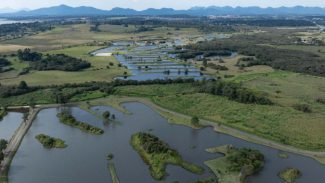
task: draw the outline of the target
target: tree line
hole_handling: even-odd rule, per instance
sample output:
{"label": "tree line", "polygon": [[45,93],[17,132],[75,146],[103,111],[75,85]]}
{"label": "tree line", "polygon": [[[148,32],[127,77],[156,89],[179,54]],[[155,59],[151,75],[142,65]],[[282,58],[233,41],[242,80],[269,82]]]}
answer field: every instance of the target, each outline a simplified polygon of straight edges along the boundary
{"label": "tree line", "polygon": [[198,52],[202,52],[206,50],[221,50],[229,52],[237,52],[240,54],[252,57],[255,57],[255,59],[248,59],[247,62],[248,66],[255,65],[266,65],[270,66],[275,69],[285,70],[290,71],[309,74],[319,76],[325,76],[325,60],[318,55],[317,54],[305,51],[292,50],[286,49],[282,49],[270,46],[261,45],[257,45],[257,43],[242,40],[241,38],[232,38],[228,40],[208,41],[201,42],[194,44],[188,45],[183,48],[187,49],[194,50]]}
{"label": "tree line", "polygon": [[229,82],[221,81],[217,81],[213,82],[201,82],[197,83],[199,88],[199,92],[208,93],[214,95],[224,96],[228,98],[229,100],[233,100],[241,103],[254,104],[267,105],[271,105],[273,104],[271,100],[266,97],[266,94],[262,93],[255,92],[246,88],[243,87],[238,84]]}
{"label": "tree line", "polygon": [[52,70],[71,71],[77,71],[88,68],[92,65],[90,63],[84,60],[66,55],[65,54],[43,55],[42,53],[34,52],[33,52],[29,49],[27,48],[23,50],[18,50],[17,55],[20,60],[29,62],[29,68],[31,69],[43,71],[41,70]]}

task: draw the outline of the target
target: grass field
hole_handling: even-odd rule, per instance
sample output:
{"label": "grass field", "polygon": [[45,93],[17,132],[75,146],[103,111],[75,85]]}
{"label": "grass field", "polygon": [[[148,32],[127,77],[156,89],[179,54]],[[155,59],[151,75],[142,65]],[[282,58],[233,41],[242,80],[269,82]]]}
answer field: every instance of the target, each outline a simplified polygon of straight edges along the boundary
{"label": "grass field", "polygon": [[[223,124],[269,139],[304,149],[315,150],[325,150],[325,138],[323,135],[325,131],[325,125],[323,121],[325,114],[321,112],[304,113],[296,110],[294,108],[287,106],[271,105],[273,106],[264,105],[244,104],[228,100],[224,97],[210,95],[196,92],[187,88],[191,88],[190,84],[177,84],[179,85],[154,86],[131,86],[119,87],[116,93],[122,95],[146,97],[151,98],[153,102],[165,108],[181,113],[193,116]],[[319,109],[324,110],[324,105],[319,104]],[[156,96],[152,95],[157,92]]]}
{"label": "grass field", "polygon": [[[73,83],[77,83],[89,81],[112,81],[115,77],[124,75],[122,74],[128,70],[123,67],[118,67],[118,61],[113,57],[96,57],[89,55],[90,52],[100,48],[99,46],[79,46],[75,47],[68,48],[46,52],[50,54],[57,54],[61,53],[69,55],[74,57],[81,58],[90,62],[92,64],[91,68],[76,72],[54,71],[32,71],[28,74],[19,76],[17,77],[15,76],[9,79],[1,79],[0,82],[7,85],[16,84],[23,80],[27,82],[30,85],[45,85],[56,84]],[[17,69],[20,67],[24,67],[23,63],[18,62],[20,61],[15,61],[14,64]],[[109,65],[110,62],[114,63],[114,66],[110,66]],[[107,70],[107,66],[111,67]],[[1,78],[6,78],[5,76]]]}
{"label": "grass field", "polygon": [[[263,65],[252,66],[250,67],[245,67],[241,69],[237,66],[236,65],[239,59],[243,57],[242,55],[239,55],[234,57],[228,58],[227,57],[223,58],[224,62],[225,63],[221,63],[217,60],[212,60],[207,63],[212,63],[218,65],[224,66],[228,68],[228,70],[220,71],[208,67],[207,66],[205,71],[202,73],[206,74],[227,79],[228,78],[225,78],[226,75],[234,77],[239,76],[254,74],[263,73],[267,73],[275,71],[271,67]],[[197,67],[201,67],[203,66],[203,62],[201,61],[199,62],[194,62],[194,63]]]}
{"label": "grass field", "polygon": [[[98,32],[90,32],[91,24],[77,24],[75,25],[68,25],[58,26],[52,30],[40,33],[36,35],[31,36],[27,36],[20,38],[1,42],[1,46],[7,49],[0,49],[0,53],[13,52],[17,51],[17,48],[29,47],[39,51],[46,51],[54,49],[61,49],[64,47],[74,45],[79,45],[95,41],[107,41],[128,40],[151,39],[162,39],[169,38],[172,36],[182,36],[190,34],[200,34],[196,29],[190,28],[185,28],[177,31],[173,28],[169,28],[165,27],[156,28],[152,31],[143,32],[137,33],[129,33],[135,29],[131,26],[127,28],[123,26],[111,25],[104,25],[99,28],[104,31]],[[172,35],[166,35],[169,31]]]}

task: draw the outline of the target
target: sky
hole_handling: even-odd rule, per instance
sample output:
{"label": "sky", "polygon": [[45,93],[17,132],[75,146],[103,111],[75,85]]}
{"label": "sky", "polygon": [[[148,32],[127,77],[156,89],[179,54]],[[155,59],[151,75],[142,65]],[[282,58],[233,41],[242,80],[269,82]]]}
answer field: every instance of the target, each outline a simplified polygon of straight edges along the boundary
{"label": "sky", "polygon": [[149,8],[160,8],[165,7],[177,9],[187,9],[191,7],[198,6],[212,6],[210,5],[219,6],[244,6],[242,7],[251,6],[269,7],[292,6],[300,5],[305,6],[312,6],[325,7],[325,0],[1,0],[0,9],[3,8],[24,9],[25,8],[32,9],[36,9],[42,7],[46,7],[64,4],[71,6],[90,6],[102,9],[106,9],[108,10],[117,7],[130,8],[134,9],[141,10]]}

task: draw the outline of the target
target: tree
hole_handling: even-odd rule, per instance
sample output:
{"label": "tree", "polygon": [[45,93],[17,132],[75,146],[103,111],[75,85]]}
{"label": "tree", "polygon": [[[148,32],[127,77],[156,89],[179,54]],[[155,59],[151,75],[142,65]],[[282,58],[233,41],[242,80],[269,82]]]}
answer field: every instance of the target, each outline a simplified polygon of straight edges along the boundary
{"label": "tree", "polygon": [[105,119],[109,119],[110,117],[110,112],[109,111],[105,111],[103,114],[103,116]]}
{"label": "tree", "polygon": [[193,116],[195,117],[192,117],[191,122],[191,124],[195,126],[199,126],[199,118],[197,116]]}
{"label": "tree", "polygon": [[207,67],[208,63],[206,59],[204,59],[203,62],[203,66],[206,67]]}
{"label": "tree", "polygon": [[4,160],[4,154],[1,150],[0,153],[0,162]]}
{"label": "tree", "polygon": [[21,81],[18,86],[18,89],[28,89],[28,86],[26,82],[25,81]]}
{"label": "tree", "polygon": [[8,142],[4,139],[0,139],[0,151],[4,150],[4,148],[5,150],[8,144]]}

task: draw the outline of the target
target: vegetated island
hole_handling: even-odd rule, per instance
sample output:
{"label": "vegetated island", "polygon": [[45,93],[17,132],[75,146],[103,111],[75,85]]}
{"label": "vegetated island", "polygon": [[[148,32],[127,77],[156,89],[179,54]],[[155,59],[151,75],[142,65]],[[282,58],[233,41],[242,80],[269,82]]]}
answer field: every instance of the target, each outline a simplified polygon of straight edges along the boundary
{"label": "vegetated island", "polygon": [[298,169],[292,168],[288,168],[284,170],[279,173],[278,176],[287,183],[295,183],[298,178],[301,177],[301,173]]}
{"label": "vegetated island", "polygon": [[171,164],[179,166],[191,172],[198,174],[202,174],[205,170],[203,168],[185,161],[183,160],[181,156],[176,150],[172,149],[169,145],[162,141],[157,137],[149,133],[144,133],[140,132],[135,134],[131,136],[131,144],[133,147],[139,154],[142,158],[149,166],[152,177],[157,180],[161,180],[165,177],[166,173],[166,165]]}
{"label": "vegetated island", "polygon": [[66,148],[67,146],[63,140],[58,138],[51,137],[47,135],[43,134],[40,134],[35,137],[45,148]]}
{"label": "vegetated island", "polygon": [[262,169],[264,165],[264,155],[259,152],[259,151],[251,149],[244,148],[240,149],[235,148],[231,145],[226,145],[218,147],[210,148],[205,151],[212,153],[221,153],[226,156],[219,158],[206,161],[204,163],[214,172],[218,179],[218,182],[223,183],[229,183],[227,182],[236,183],[243,183],[246,177],[255,173]]}
{"label": "vegetated island", "polygon": [[101,129],[88,124],[83,122],[77,121],[72,115],[67,112],[60,112],[62,113],[58,113],[57,116],[59,119],[61,123],[68,125],[72,127],[74,127],[78,128],[83,131],[88,133],[96,135],[100,135],[104,133],[105,132]]}

